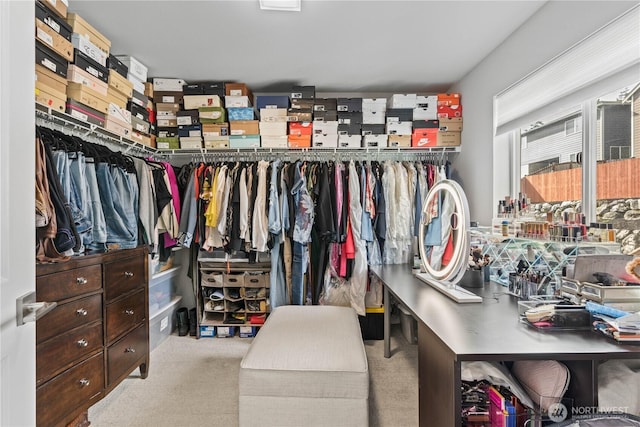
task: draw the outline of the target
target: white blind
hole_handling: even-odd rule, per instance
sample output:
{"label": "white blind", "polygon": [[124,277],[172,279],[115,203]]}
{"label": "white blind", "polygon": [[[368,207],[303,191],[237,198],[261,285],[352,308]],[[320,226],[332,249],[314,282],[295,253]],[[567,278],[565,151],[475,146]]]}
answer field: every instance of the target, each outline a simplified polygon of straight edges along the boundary
{"label": "white blind", "polygon": [[636,6],[630,10],[497,95],[494,99],[494,126],[497,134],[523,127],[538,119],[543,108],[547,116],[551,112],[561,110],[580,103],[589,98],[594,98],[636,83],[640,80],[640,6]]}

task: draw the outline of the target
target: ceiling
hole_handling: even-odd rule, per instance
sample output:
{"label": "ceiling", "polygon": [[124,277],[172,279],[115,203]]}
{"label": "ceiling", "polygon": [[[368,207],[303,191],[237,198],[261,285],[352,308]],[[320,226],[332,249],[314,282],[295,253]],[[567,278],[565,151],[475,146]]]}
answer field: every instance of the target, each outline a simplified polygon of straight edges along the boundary
{"label": "ceiling", "polygon": [[430,93],[444,91],[464,76],[543,5],[545,1],[366,1],[302,0],[302,12],[260,11],[258,0],[160,1],[78,1],[71,1],[70,12],[76,12],[112,41],[111,53],[132,55],[149,67],[149,77],[179,77],[187,81],[218,80],[244,82],[255,92],[287,92],[292,84],[314,85],[319,92],[407,92]]}

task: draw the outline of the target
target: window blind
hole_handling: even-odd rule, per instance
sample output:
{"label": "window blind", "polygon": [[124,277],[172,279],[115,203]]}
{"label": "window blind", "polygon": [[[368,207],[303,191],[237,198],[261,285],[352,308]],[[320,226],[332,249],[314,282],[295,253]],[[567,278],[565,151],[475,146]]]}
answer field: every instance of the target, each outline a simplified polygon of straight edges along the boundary
{"label": "window blind", "polygon": [[494,126],[496,135],[526,126],[540,117],[576,105],[590,98],[595,98],[631,85],[635,85],[640,79],[640,6],[635,6],[624,14],[545,64],[494,97]]}

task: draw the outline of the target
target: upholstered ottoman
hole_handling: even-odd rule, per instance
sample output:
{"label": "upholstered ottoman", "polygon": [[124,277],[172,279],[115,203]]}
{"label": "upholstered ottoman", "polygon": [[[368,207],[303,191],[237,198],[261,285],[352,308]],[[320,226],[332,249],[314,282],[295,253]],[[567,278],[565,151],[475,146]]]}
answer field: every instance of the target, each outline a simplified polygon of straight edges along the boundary
{"label": "upholstered ottoman", "polygon": [[352,308],[331,306],[280,306],[272,312],[260,330],[242,361],[239,376],[239,427],[256,426],[368,426],[368,406],[369,384],[368,364],[356,313]]}

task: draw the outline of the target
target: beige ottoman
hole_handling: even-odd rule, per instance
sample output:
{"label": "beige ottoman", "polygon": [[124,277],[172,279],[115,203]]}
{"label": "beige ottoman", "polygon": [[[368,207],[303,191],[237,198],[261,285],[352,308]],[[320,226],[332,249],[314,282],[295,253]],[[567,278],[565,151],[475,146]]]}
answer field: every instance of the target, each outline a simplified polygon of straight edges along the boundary
{"label": "beige ottoman", "polygon": [[328,306],[281,306],[274,310],[261,328],[241,363],[239,378],[239,427],[256,426],[368,426],[368,406],[369,384],[368,364],[357,316],[352,308]]}

